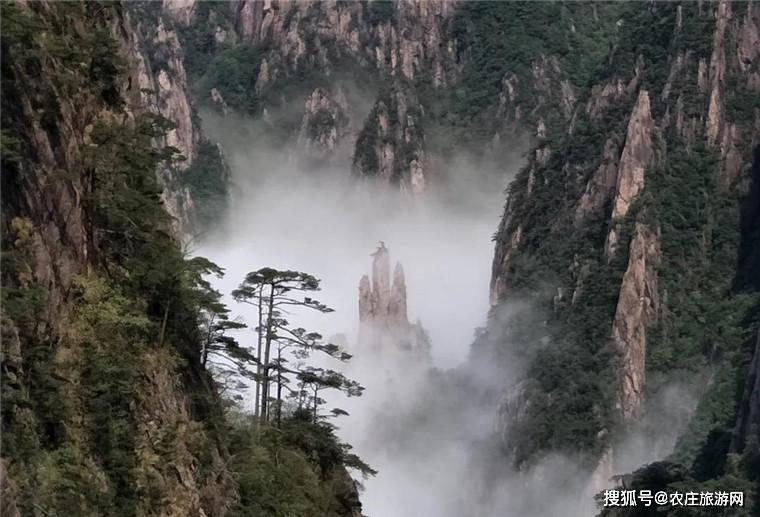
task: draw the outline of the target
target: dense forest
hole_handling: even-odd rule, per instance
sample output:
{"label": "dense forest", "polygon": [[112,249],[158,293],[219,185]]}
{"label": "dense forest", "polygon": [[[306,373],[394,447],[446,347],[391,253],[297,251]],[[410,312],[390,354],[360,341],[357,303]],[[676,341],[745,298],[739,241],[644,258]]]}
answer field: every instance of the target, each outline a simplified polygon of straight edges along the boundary
{"label": "dense forest", "polygon": [[[450,515],[675,515],[760,516],[760,7],[754,1],[652,2],[489,2],[444,0],[59,2],[0,2],[2,58],[2,436],[0,466],[1,512],[10,516],[362,516],[363,483],[383,498],[401,497],[376,465],[340,434],[357,417],[334,402],[341,399],[383,416],[371,421],[385,454],[430,434],[438,427],[454,427],[467,470],[459,474],[463,510],[450,506]],[[265,220],[278,237],[271,244],[250,230],[250,246],[290,250],[306,220],[321,217],[304,200],[318,197],[371,236],[386,221],[402,220],[397,242],[416,228],[406,208],[442,198],[441,235],[466,242],[455,222],[503,186],[501,217],[489,218],[493,255],[477,260],[490,277],[490,301],[472,341],[458,343],[462,363],[451,369],[430,363],[436,340],[407,321],[407,289],[403,269],[377,264],[385,243],[375,253],[372,283],[360,284],[359,311],[374,311],[385,296],[382,347],[402,349],[402,360],[383,362],[370,347],[352,347],[345,336],[317,332],[335,310],[320,295],[332,287],[308,267],[249,261],[229,292],[221,291],[228,265],[202,257],[196,250],[238,245],[232,231],[254,201],[244,186],[253,173],[284,176],[277,203],[292,206],[293,220]],[[604,490],[742,492],[740,507],[605,506]],[[572,467],[557,486],[557,506],[514,506],[512,494],[542,488],[557,457]],[[324,222],[324,247],[307,251],[338,263],[347,255],[337,243],[342,225]],[[424,257],[463,277],[471,266],[439,254]],[[350,202],[342,180],[365,195],[401,204]],[[364,387],[363,360],[389,385]],[[395,384],[406,387],[402,399],[378,399]],[[423,300],[449,297],[442,279],[440,291],[423,293]],[[322,189],[299,198],[300,180]],[[483,419],[487,432],[463,431]],[[238,146],[253,154],[252,162],[241,162]],[[276,213],[266,205],[255,217]]]}

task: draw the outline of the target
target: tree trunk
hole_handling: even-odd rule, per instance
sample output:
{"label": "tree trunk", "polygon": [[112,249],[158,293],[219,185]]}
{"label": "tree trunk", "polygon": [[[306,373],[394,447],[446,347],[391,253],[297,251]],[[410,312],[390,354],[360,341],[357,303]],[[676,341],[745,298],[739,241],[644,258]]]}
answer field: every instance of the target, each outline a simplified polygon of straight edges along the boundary
{"label": "tree trunk", "polygon": [[313,423],[316,424],[317,422],[318,396],[319,392],[317,388],[314,389],[313,408]]}
{"label": "tree trunk", "polygon": [[261,423],[265,425],[268,421],[268,408],[270,372],[270,366],[269,364],[272,338],[273,312],[274,308],[274,286],[270,284],[270,291],[267,310],[267,318],[265,342],[262,391],[261,404]]}
{"label": "tree trunk", "polygon": [[201,362],[203,367],[206,367],[208,357],[212,334],[212,330],[213,324],[215,320],[216,314],[212,314],[210,318],[209,318],[207,335],[203,343],[201,353]]}
{"label": "tree trunk", "polygon": [[278,347],[278,360],[277,383],[277,427],[280,428],[281,421],[282,407],[282,377],[281,354],[281,349],[282,348]]}
{"label": "tree trunk", "polygon": [[165,309],[162,323],[160,331],[159,342],[159,348],[163,345],[165,333],[167,325],[170,305],[172,300],[168,300]]}
{"label": "tree trunk", "polygon": [[258,426],[261,405],[260,402],[261,393],[262,373],[261,357],[262,349],[262,341],[263,305],[263,286],[259,287],[258,300],[258,316],[257,339],[257,363],[256,370],[257,376],[255,388],[255,398],[254,419]]}

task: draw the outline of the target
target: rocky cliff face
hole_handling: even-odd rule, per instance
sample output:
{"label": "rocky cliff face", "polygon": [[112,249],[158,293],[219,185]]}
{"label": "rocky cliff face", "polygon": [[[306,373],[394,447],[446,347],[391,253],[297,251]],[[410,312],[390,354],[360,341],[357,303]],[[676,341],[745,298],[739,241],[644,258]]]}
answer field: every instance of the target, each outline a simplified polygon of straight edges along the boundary
{"label": "rocky cliff face", "polygon": [[233,6],[235,27],[242,38],[255,44],[267,44],[273,49],[268,54],[264,75],[260,72],[255,86],[260,90],[281,74],[290,74],[305,63],[326,68],[334,67],[342,57],[348,57],[379,70],[411,80],[421,73],[433,70],[436,84],[443,84],[451,79],[451,66],[456,60],[454,47],[446,43],[443,35],[445,24],[455,8],[455,3],[437,0],[429,2],[368,3],[314,2],[243,0]]}
{"label": "rocky cliff face", "polygon": [[[137,2],[125,4],[126,16],[129,31],[123,33],[131,77],[132,97],[148,109],[168,119],[173,125],[160,145],[175,147],[184,159],[177,161],[159,172],[163,188],[162,198],[167,209],[174,219],[174,229],[178,236],[187,236],[200,232],[206,222],[199,218],[193,199],[193,185],[187,180],[199,156],[204,139],[190,99],[187,75],[184,62],[185,52],[176,29],[191,24],[194,2],[168,0],[161,6]],[[226,180],[225,166],[220,160],[212,170],[205,171],[206,175],[216,173],[214,180],[223,185]]]}
{"label": "rocky cliff face", "polygon": [[320,88],[314,89],[306,101],[300,131],[298,135],[298,142],[310,157],[321,159],[333,157],[345,138],[353,132],[352,121],[348,115],[350,108],[345,94],[342,89],[338,86],[333,94]]}
{"label": "rocky cliff face", "polygon": [[376,102],[356,142],[356,148],[353,161],[353,173],[359,177],[376,179],[381,182],[400,186],[402,191],[416,195],[424,193],[431,172],[425,149],[425,140],[422,127],[422,114],[412,91],[397,87],[386,95],[382,95]]}
{"label": "rocky cliff face", "polygon": [[[3,5],[2,72],[3,108],[3,253],[14,259],[3,265],[3,476],[4,492],[2,514],[30,514],[49,511],[88,515],[129,504],[131,494],[139,491],[142,515],[223,515],[234,497],[234,488],[223,468],[221,448],[198,418],[197,407],[190,399],[196,395],[214,396],[209,390],[177,378],[187,372],[178,367],[176,349],[141,353],[139,331],[123,346],[121,361],[145,364],[136,377],[108,362],[102,363],[114,341],[145,324],[139,301],[128,307],[124,293],[116,293],[96,278],[106,264],[128,260],[129,246],[123,247],[121,257],[113,260],[104,243],[114,241],[113,216],[103,211],[124,200],[103,204],[104,195],[130,195],[142,188],[136,176],[120,192],[118,175],[175,146],[188,160],[149,172],[148,186],[158,174],[165,208],[174,216],[170,225],[153,230],[179,233],[188,229],[192,205],[185,189],[177,186],[177,175],[196,159],[197,128],[193,124],[175,35],[159,23],[150,37],[144,34],[145,27],[121,7],[36,2]],[[173,126],[143,149],[140,128],[148,113],[162,114]],[[161,66],[151,66],[146,44],[169,55]],[[140,233],[141,202],[133,197],[132,230]],[[133,153],[128,162],[116,151],[103,161],[99,150],[108,147]],[[214,457],[211,477],[199,472],[206,453]],[[101,428],[104,408],[112,412],[111,428]],[[137,484],[125,488],[119,483],[138,471]],[[122,311],[131,311],[131,324],[121,321]],[[94,379],[107,368],[106,381]],[[63,481],[71,484],[67,490],[57,484]],[[107,186],[106,174],[116,183]]]}
{"label": "rocky cliff face", "polygon": [[[413,86],[417,81],[437,90],[453,84],[461,70],[459,46],[449,27],[456,6],[455,2],[303,2],[246,0],[232,3],[230,23],[242,45],[250,45],[243,52],[255,61],[255,69],[245,87],[253,93],[245,103],[231,102],[232,91],[227,91],[217,78],[202,81],[201,98],[216,98],[216,104],[243,111],[248,110],[279,127],[290,127],[287,137],[297,140],[307,153],[329,163],[345,166],[353,162],[355,175],[362,177],[373,177],[413,193],[422,193],[432,172],[426,154],[421,103]],[[295,118],[284,105],[304,105],[303,113]],[[320,85],[315,89],[298,83],[308,77],[306,84]],[[352,149],[343,157],[343,142]],[[346,89],[358,92],[353,98],[346,95]]]}
{"label": "rocky cliff face", "polygon": [[[733,251],[739,231],[736,202],[707,202],[699,216],[687,208],[688,199],[703,196],[716,200],[744,193],[756,138],[760,109],[750,98],[758,98],[757,70],[760,65],[756,35],[760,13],[753,3],[738,5],[723,1],[703,5],[638,8],[623,13],[619,27],[628,27],[630,37],[639,37],[648,20],[659,20],[656,42],[626,41],[625,28],[613,44],[608,67],[587,90],[572,94],[584,102],[564,102],[565,95],[557,85],[550,94],[552,103],[566,105],[564,136],[547,143],[540,142],[511,187],[497,235],[490,297],[495,307],[539,289],[550,291],[546,303],[555,312],[547,327],[564,328],[578,337],[556,337],[554,355],[573,354],[601,367],[600,377],[617,386],[614,396],[588,407],[586,415],[599,424],[589,426],[589,443],[597,446],[615,440],[615,425],[634,422],[647,412],[648,372],[655,369],[660,376],[670,367],[662,354],[677,353],[684,359],[691,351],[672,352],[672,330],[687,321],[686,310],[710,311],[705,307],[694,309],[678,282],[699,282],[705,290],[709,284],[697,279],[698,272],[678,278],[677,268],[693,258],[715,269],[736,261],[712,247],[717,232],[728,236]],[[507,394],[503,409],[525,424],[541,413],[546,396],[553,415],[563,412],[555,383],[543,383],[538,362],[518,393]],[[608,473],[615,458],[604,444],[593,453]],[[720,280],[727,305],[733,294],[726,294],[735,271],[729,268]],[[569,389],[572,366],[551,371],[556,380],[568,374],[560,389]],[[691,191],[671,177],[701,185],[700,191]],[[515,84],[505,78],[503,100],[508,100]],[[708,221],[715,216],[727,224],[718,230]],[[691,360],[711,362],[696,349]],[[548,441],[556,448],[563,438],[557,434]],[[521,411],[511,410],[519,399]]]}
{"label": "rocky cliff face", "polygon": [[616,399],[616,407],[624,420],[636,420],[641,416],[645,390],[647,333],[647,327],[655,321],[659,310],[659,294],[657,286],[656,266],[660,255],[659,244],[659,233],[640,223],[636,225],[630,245],[628,265],[622,279],[618,301],[612,325],[612,338],[614,346],[620,358],[620,370],[617,374],[619,384]]}
{"label": "rocky cliff face", "polygon": [[644,187],[645,179],[645,170],[649,166],[653,153],[651,111],[648,92],[640,89],[638,99],[629,118],[628,127],[624,148],[620,156],[611,218],[612,222],[605,246],[605,253],[609,257],[615,254],[618,240],[616,225],[626,216],[632,204]]}

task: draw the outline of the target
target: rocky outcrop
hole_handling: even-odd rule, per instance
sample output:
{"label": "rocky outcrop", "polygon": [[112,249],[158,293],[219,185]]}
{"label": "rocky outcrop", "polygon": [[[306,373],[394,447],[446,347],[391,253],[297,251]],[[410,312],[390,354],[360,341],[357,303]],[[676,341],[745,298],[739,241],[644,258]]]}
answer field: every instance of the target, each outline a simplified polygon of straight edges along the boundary
{"label": "rocky outcrop", "polygon": [[588,182],[575,210],[575,224],[579,225],[590,215],[601,211],[609,199],[614,195],[617,182],[619,165],[619,146],[612,137],[605,142],[602,161]]}
{"label": "rocky outcrop", "polygon": [[[376,97],[370,116],[360,106],[366,102],[361,100],[344,103],[346,97],[328,87],[320,87],[316,98],[315,91],[303,92],[307,99],[297,134],[298,141],[309,149],[309,155],[333,162],[344,159],[340,142],[357,142],[353,153],[353,169],[358,177],[372,177],[379,181],[392,184],[404,192],[416,195],[426,190],[431,174],[422,131],[423,114],[412,84],[417,81],[438,88],[451,84],[461,71],[460,49],[450,27],[456,4],[449,1],[357,2],[320,2],[243,0],[233,3],[233,21],[239,37],[261,49],[262,55],[256,75],[254,91],[262,100],[262,109],[272,111],[267,103],[287,101],[277,93],[277,85],[288,83],[293,76],[306,73],[319,75],[334,85],[347,80],[349,87],[360,89],[362,97]],[[393,85],[380,93],[360,80],[364,77],[372,78],[378,75]]]}
{"label": "rocky outcrop", "polygon": [[[149,19],[134,10],[127,13],[128,30],[123,33],[124,43],[130,64],[132,92],[130,97],[140,100],[141,109],[147,109],[160,115],[172,122],[173,126],[158,145],[175,147],[183,158],[157,172],[163,186],[162,199],[174,222],[174,232],[180,237],[198,230],[198,223],[195,218],[192,198],[188,186],[183,183],[182,177],[197,157],[201,131],[193,117],[193,110],[189,98],[187,79],[183,59],[183,51],[176,32],[173,28],[174,19],[180,24],[189,24],[194,2],[167,0],[163,5],[168,18]],[[221,175],[219,181],[224,181]]]}
{"label": "rocky outcrop", "polygon": [[[728,190],[730,197],[746,195],[752,150],[757,144],[760,116],[755,99],[760,88],[760,51],[758,44],[760,12],[756,3],[738,5],[723,0],[700,6],[653,4],[647,15],[636,7],[619,18],[605,69],[593,83],[579,88],[569,121],[557,105],[560,138],[552,138],[549,122],[544,115],[536,124],[537,144],[510,188],[496,236],[490,295],[494,314],[526,294],[542,299],[553,324],[562,329],[547,346],[548,350],[562,349],[568,340],[585,354],[615,351],[615,367],[597,377],[616,386],[615,394],[606,405],[610,416],[600,418],[599,407],[587,411],[588,421],[607,421],[593,430],[595,478],[599,486],[608,480],[611,447],[647,410],[646,392],[662,388],[647,384],[648,368],[668,368],[655,353],[656,365],[646,364],[653,326],[690,318],[675,308],[688,295],[672,293],[681,253],[710,262],[716,230],[710,219],[689,238],[694,250],[675,250],[686,236],[673,228],[688,220],[690,225],[701,219],[687,209],[694,204],[712,214],[724,209],[714,200]],[[656,52],[646,52],[625,42],[632,24],[660,18],[670,21],[660,36],[669,43]],[[518,104],[522,78],[507,74],[502,80],[501,107]],[[541,388],[554,412],[569,381]],[[704,187],[676,189],[672,175],[679,175]],[[708,163],[709,177],[696,179],[694,163]],[[551,79],[551,61],[546,60],[549,83],[558,96],[562,87]],[[507,120],[527,116],[513,109],[502,112]],[[567,334],[590,332],[577,342]],[[526,411],[537,411],[538,395]],[[659,338],[666,348],[672,335]],[[534,371],[543,372],[543,364],[537,363]],[[615,419],[625,424],[616,430]],[[719,234],[732,234],[724,227]]]}
{"label": "rocky outcrop", "polygon": [[615,101],[623,96],[626,92],[626,86],[620,77],[603,85],[595,85],[592,89],[590,98],[586,105],[585,110],[586,114],[592,119],[598,119],[607,108]]}
{"label": "rocky outcrop", "polygon": [[[546,138],[546,122],[543,118],[551,118],[554,123],[569,121],[573,114],[576,102],[576,89],[566,77],[561,68],[557,57],[541,54],[531,65],[531,76],[522,80],[512,72],[507,73],[502,80],[502,90],[499,96],[496,115],[502,126],[510,132],[521,129],[531,129],[539,139]],[[531,99],[526,103],[526,97]]]}
{"label": "rocky outcrop", "polygon": [[163,0],[163,12],[176,23],[181,26],[189,26],[193,20],[193,12],[195,8],[196,0]]}
{"label": "rocky outcrop", "polygon": [[723,120],[723,93],[724,79],[726,71],[725,38],[726,27],[731,14],[730,2],[723,0],[718,2],[715,29],[713,35],[713,49],[709,71],[710,93],[709,108],[706,123],[706,136],[709,146],[717,143]]}
{"label": "rocky outcrop", "polygon": [[614,256],[617,246],[619,230],[616,226],[627,214],[631,204],[643,189],[645,181],[645,172],[650,163],[653,153],[652,135],[653,125],[649,96],[647,90],[641,90],[628,122],[628,126],[625,143],[618,167],[612,213],[612,227],[608,235],[605,247],[605,252],[608,258]]}
{"label": "rocky outcrop", "polygon": [[519,463],[519,458],[520,453],[518,444],[521,442],[520,429],[520,423],[524,421],[531,404],[531,395],[535,388],[531,380],[525,379],[506,389],[506,394],[500,402],[498,414],[499,428],[502,431],[500,436],[502,445],[506,450],[508,456],[513,463]]}
{"label": "rocky outcrop", "polygon": [[341,87],[337,86],[334,93],[330,94],[321,88],[314,89],[306,101],[298,141],[308,155],[318,158],[326,158],[332,156],[337,148],[351,132],[351,120],[349,114],[349,106],[344,92]]}
{"label": "rocky outcrop", "polygon": [[359,285],[359,346],[368,347],[376,353],[382,354],[402,360],[411,354],[412,359],[430,363],[430,344],[426,334],[420,323],[410,324],[407,314],[407,294],[405,278],[402,266],[398,263],[395,265],[391,282],[390,255],[383,242],[373,254],[372,279],[365,275],[361,279]]}
{"label": "rocky outcrop", "polygon": [[[757,130],[751,127],[740,128],[736,120],[730,120],[737,117],[736,110],[747,110],[750,106],[743,102],[741,106],[735,105],[737,99],[760,95],[760,18],[754,5],[748,3],[746,12],[733,12],[732,3],[726,0],[720,0],[715,10],[715,28],[713,33],[712,50],[708,72],[705,76],[704,82],[709,84],[709,105],[705,123],[705,136],[708,146],[718,149],[721,159],[719,177],[724,186],[729,186],[738,178],[743,158],[742,143],[748,138],[744,133],[756,134]],[[728,76],[735,77],[736,87],[729,86]],[[754,119],[756,126],[760,115],[755,107]]]}
{"label": "rocky outcrop", "polygon": [[255,44],[268,43],[274,49],[267,58],[269,73],[265,81],[260,77],[256,88],[260,88],[272,78],[271,68],[276,69],[275,75],[286,74],[305,64],[326,68],[332,67],[340,57],[348,57],[394,76],[413,79],[423,72],[431,71],[435,85],[441,85],[449,81],[456,68],[456,46],[444,38],[447,22],[454,10],[455,3],[442,0],[419,2],[369,2],[365,4],[354,2],[309,2],[282,0],[240,0],[233,6],[236,29],[243,39]]}
{"label": "rocky outcrop", "polygon": [[359,294],[359,314],[360,324],[364,326],[370,325],[376,328],[400,329],[409,325],[407,315],[405,278],[401,264],[396,264],[394,271],[392,285],[390,277],[390,255],[383,243],[373,254],[372,277],[371,284],[369,278],[366,274],[360,281]]}
{"label": "rocky outcrop", "polygon": [[[143,358],[142,378],[137,390],[136,409],[137,431],[136,443],[139,476],[137,480],[138,488],[146,493],[151,490],[159,489],[164,496],[164,503],[169,515],[225,516],[235,494],[234,482],[225,467],[224,461],[213,447],[208,448],[212,456],[204,459],[208,473],[199,473],[198,451],[206,446],[208,439],[201,424],[192,419],[188,411],[189,404],[172,366],[173,358],[161,351],[147,353]],[[141,509],[146,516],[155,510],[154,503],[149,500],[143,500],[147,507]]]}
{"label": "rocky outcrop", "polygon": [[413,91],[397,86],[391,91],[381,95],[375,104],[357,139],[353,161],[353,171],[355,176],[372,178],[395,185],[399,185],[402,191],[417,195],[425,191],[431,171],[425,148],[425,140],[422,125],[422,113]]}
{"label": "rocky outcrop", "polygon": [[625,422],[638,419],[642,410],[646,372],[647,327],[654,322],[659,311],[659,299],[656,270],[660,255],[658,232],[640,223],[636,225],[630,245],[628,265],[623,277],[612,327],[612,340],[618,356],[618,384],[616,406]]}
{"label": "rocky outcrop", "polygon": [[[494,259],[492,265],[492,271],[489,295],[490,304],[494,307],[506,298],[508,286],[510,281],[510,274],[512,258],[521,242],[522,236],[522,226],[518,223],[511,232],[508,229],[513,221],[512,203],[508,199],[505,211],[505,215],[497,232],[497,241],[495,249]],[[501,236],[505,236],[505,240],[501,240]]]}

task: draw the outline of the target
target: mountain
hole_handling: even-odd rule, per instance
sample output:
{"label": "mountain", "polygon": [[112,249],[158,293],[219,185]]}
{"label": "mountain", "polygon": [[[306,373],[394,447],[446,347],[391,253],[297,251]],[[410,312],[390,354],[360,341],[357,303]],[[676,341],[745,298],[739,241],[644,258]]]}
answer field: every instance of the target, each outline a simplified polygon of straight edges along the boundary
{"label": "mountain", "polygon": [[[632,4],[617,24],[620,28],[603,66],[577,97],[573,114],[559,133],[540,142],[529,162],[510,186],[503,218],[497,231],[491,295],[495,308],[518,296],[530,296],[549,313],[546,330],[552,344],[530,358],[529,372],[522,384],[521,407],[514,408],[504,433],[524,437],[510,451],[518,465],[548,450],[579,452],[597,460],[596,473],[604,478],[632,467],[623,450],[625,438],[640,433],[653,443],[667,435],[662,425],[675,426],[675,452],[666,459],[684,467],[683,480],[706,483],[755,482],[756,442],[744,427],[751,398],[758,308],[755,216],[758,131],[758,13],[756,5],[721,2],[706,4]],[[684,424],[678,410],[666,404],[696,405]],[[677,385],[684,387],[689,396],[668,401],[668,393]]]}
{"label": "mountain", "polygon": [[203,277],[223,273],[213,262],[185,255],[181,246],[210,216],[219,217],[226,201],[226,169],[218,148],[203,138],[186,86],[184,67],[176,32],[150,13],[153,4],[23,2],[2,4],[2,445],[2,515],[158,515],[207,516],[323,512],[330,515],[360,515],[357,488],[344,466],[352,460],[329,426],[297,414],[275,429],[256,427],[251,418],[237,414],[205,366],[207,314],[225,315],[217,293]]}
{"label": "mountain", "polygon": [[[331,515],[361,515],[357,488],[347,472],[350,461],[330,430],[292,421],[285,465],[278,463],[278,439],[251,444],[256,431],[231,409],[202,362],[198,315],[213,290],[202,278],[216,267],[184,256],[182,248],[209,235],[224,217],[234,190],[224,149],[203,132],[204,111],[255,121],[257,142],[315,176],[335,168],[356,183],[388,186],[411,204],[442,189],[453,203],[470,203],[456,186],[499,177],[518,162],[494,236],[488,319],[471,345],[469,361],[455,374],[436,377],[441,392],[455,391],[464,403],[491,411],[498,424],[491,439],[474,447],[487,478],[495,467],[524,473],[559,455],[574,463],[589,498],[606,487],[744,491],[747,504],[730,515],[752,515],[758,500],[760,377],[760,7],[753,1],[591,3],[411,1],[166,0],[162,2],[86,3],[20,2],[2,4],[3,511],[11,515],[275,515],[305,515],[327,506]],[[368,278],[361,283],[365,319],[375,316],[377,289]],[[389,263],[382,272],[387,297],[406,289],[402,269],[390,276]],[[484,368],[495,374],[486,390],[458,376],[477,377]],[[604,508],[602,515],[648,515],[643,508]],[[296,479],[278,496],[269,480]],[[403,331],[423,331],[407,321],[404,296]],[[321,456],[309,448],[320,443],[331,453]],[[312,461],[335,454],[327,465]]]}

